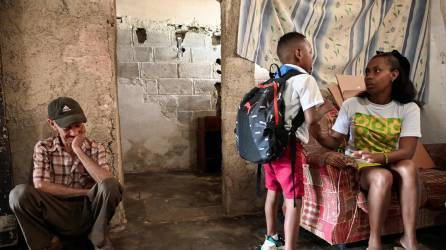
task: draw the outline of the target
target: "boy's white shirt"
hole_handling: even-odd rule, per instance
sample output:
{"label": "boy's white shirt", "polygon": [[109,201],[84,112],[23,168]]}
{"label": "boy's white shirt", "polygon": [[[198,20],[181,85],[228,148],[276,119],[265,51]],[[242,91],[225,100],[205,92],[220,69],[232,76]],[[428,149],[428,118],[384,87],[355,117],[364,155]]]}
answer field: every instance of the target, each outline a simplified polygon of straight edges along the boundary
{"label": "boy's white shirt", "polygon": [[[295,76],[288,79],[284,93],[285,113],[285,128],[289,130],[292,125],[292,120],[297,114],[301,106],[304,111],[310,108],[324,103],[324,100],[320,91],[317,83],[313,76],[309,74],[302,68],[298,66],[290,64],[285,64],[285,65],[296,69],[303,74],[300,74]],[[296,131],[296,137],[304,144],[308,143],[309,139],[309,135],[308,126],[305,121]]]}

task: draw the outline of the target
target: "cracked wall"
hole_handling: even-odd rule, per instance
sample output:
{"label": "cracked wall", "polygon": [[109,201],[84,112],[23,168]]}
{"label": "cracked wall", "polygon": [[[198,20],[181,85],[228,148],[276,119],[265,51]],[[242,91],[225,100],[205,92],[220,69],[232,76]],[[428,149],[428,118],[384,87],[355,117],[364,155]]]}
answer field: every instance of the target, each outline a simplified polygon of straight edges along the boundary
{"label": "cracked wall", "polygon": [[129,16],[149,19],[153,21],[164,21],[168,20],[172,23],[182,24],[183,23],[190,23],[194,20],[199,21],[200,24],[205,25],[211,25],[219,27],[220,25],[220,9],[219,0],[189,0],[185,1],[177,0],[162,0],[164,1],[150,0],[143,1],[139,0],[119,0],[117,3],[117,16]]}
{"label": "cracked wall", "polygon": [[[59,96],[69,96],[78,100],[87,115],[87,136],[105,144],[108,152],[108,160],[116,176],[123,182],[120,148],[120,142],[115,67],[115,43],[116,39],[115,14],[115,0],[94,1],[86,0],[72,1],[32,0],[0,0],[0,35],[1,61],[3,68],[2,80],[6,106],[7,126],[9,131],[15,184],[28,182],[32,164],[33,147],[38,140],[49,137],[51,132],[46,122],[47,112],[47,105],[50,100]],[[121,209],[117,216],[119,221],[125,220]]]}
{"label": "cracked wall", "polygon": [[[120,16],[118,20],[117,58],[118,62],[118,92],[120,115],[122,130],[122,144],[124,167],[125,172],[163,171],[170,170],[196,170],[196,164],[197,118],[205,116],[216,116],[216,93],[214,85],[220,79],[215,69],[219,68],[215,63],[216,59],[220,57],[219,27],[208,25],[203,25],[196,19],[189,23],[174,23],[169,20],[154,20],[144,17]],[[173,18],[172,13],[166,13],[165,19]],[[182,1],[176,1],[176,5],[181,5]],[[219,9],[213,15],[219,16]]]}

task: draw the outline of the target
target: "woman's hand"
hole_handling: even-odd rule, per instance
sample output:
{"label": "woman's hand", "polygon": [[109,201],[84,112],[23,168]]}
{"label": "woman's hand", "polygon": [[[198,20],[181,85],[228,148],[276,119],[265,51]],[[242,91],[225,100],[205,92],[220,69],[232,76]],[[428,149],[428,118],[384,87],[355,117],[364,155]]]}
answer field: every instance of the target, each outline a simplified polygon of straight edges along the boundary
{"label": "woman's hand", "polygon": [[358,159],[362,159],[370,163],[377,163],[384,164],[385,160],[384,154],[382,153],[373,153],[365,151],[354,151],[352,156]]}
{"label": "woman's hand", "polygon": [[332,151],[324,153],[321,157],[321,164],[330,165],[335,167],[340,168],[347,166],[353,166],[354,164],[353,160],[349,157],[347,157],[343,154],[338,152],[337,152]]}

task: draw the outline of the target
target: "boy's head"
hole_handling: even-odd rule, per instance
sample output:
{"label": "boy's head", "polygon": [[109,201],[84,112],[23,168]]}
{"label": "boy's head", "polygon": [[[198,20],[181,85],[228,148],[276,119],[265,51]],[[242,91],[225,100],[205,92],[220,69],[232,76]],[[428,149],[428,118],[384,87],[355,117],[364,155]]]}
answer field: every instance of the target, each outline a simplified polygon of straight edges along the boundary
{"label": "boy's head", "polygon": [[304,69],[309,73],[311,73],[312,67],[312,49],[310,44],[305,37],[305,36],[297,32],[289,32],[281,37],[278,42],[277,49],[277,54],[281,63],[284,64],[293,64],[299,66]]}

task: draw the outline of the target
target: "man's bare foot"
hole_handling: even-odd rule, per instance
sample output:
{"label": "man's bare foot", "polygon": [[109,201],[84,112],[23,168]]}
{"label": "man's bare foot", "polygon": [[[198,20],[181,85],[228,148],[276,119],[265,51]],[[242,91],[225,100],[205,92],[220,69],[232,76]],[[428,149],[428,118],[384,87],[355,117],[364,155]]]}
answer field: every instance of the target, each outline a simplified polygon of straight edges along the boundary
{"label": "man's bare foot", "polygon": [[50,241],[46,248],[44,249],[47,250],[61,250],[63,246],[62,242],[58,236],[53,236],[53,237]]}

